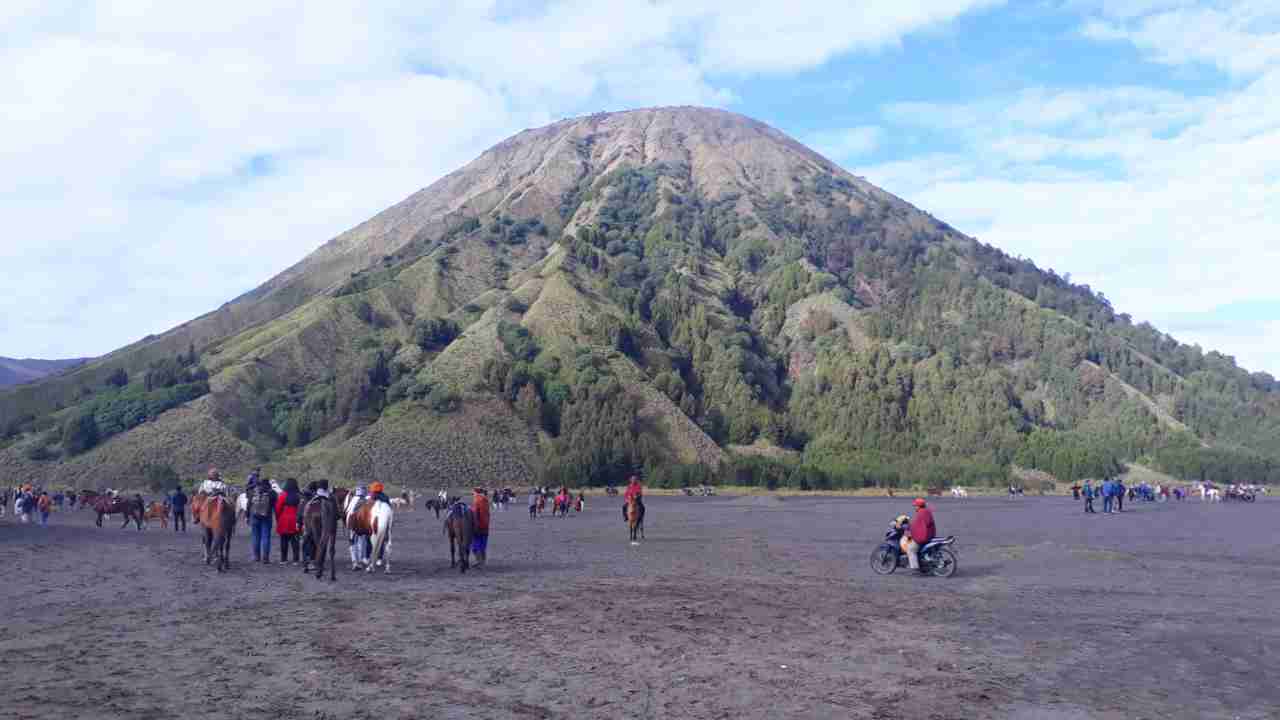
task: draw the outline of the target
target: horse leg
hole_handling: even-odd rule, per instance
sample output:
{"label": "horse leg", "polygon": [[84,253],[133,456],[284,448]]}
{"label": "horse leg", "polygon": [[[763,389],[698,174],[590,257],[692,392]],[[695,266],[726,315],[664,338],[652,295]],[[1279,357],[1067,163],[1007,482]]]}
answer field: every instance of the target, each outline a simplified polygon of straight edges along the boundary
{"label": "horse leg", "polygon": [[332,532],[328,533],[327,552],[327,556],[329,563],[331,578],[331,582],[336,581],[336,525]]}
{"label": "horse leg", "polygon": [[384,532],[379,532],[377,535],[370,538],[370,544],[371,548],[369,557],[366,563],[366,573],[371,573],[375,565],[380,562],[379,556],[384,542]]}
{"label": "horse leg", "polygon": [[454,537],[451,532],[449,535],[450,552],[451,560],[451,569],[457,566],[457,562],[455,556],[455,541]]}
{"label": "horse leg", "polygon": [[205,565],[208,565],[210,561],[210,554],[212,542],[211,531],[205,528],[204,536],[202,541],[202,545]]}

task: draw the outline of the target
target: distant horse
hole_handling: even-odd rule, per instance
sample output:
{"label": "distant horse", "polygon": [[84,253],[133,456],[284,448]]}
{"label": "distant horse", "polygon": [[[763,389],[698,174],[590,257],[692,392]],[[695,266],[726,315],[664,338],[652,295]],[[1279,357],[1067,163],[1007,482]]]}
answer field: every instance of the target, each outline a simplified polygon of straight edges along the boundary
{"label": "distant horse", "polygon": [[939,487],[931,487],[926,489],[926,494],[929,496],[942,496],[942,489]]}
{"label": "distant horse", "polygon": [[968,494],[967,489],[962,487],[956,487],[951,489],[951,494],[953,498],[967,498]]}
{"label": "distant horse", "polygon": [[447,509],[445,501],[442,501],[436,497],[432,497],[425,501],[424,505],[426,509],[434,511],[437,519],[439,519],[441,511]]}
{"label": "distant horse", "polygon": [[79,497],[80,506],[81,510],[91,507],[99,496],[97,491],[88,489],[80,490]]}
{"label": "distant horse", "polygon": [[[315,549],[316,579],[323,579],[326,560],[329,564],[331,582],[336,580],[336,549],[337,525],[339,513],[337,506],[332,498],[316,497],[308,501],[303,510],[303,522],[305,537]],[[304,573],[309,572],[311,560],[309,558],[303,569]]]}
{"label": "distant horse", "polygon": [[450,507],[443,523],[444,534],[448,537],[450,544],[451,568],[460,566],[460,573],[465,573],[470,565],[470,549],[472,545],[475,528],[474,514],[469,507],[461,503],[456,503]]}
{"label": "distant horse", "polygon": [[350,489],[340,487],[333,490],[332,497],[340,511],[339,514],[339,521],[345,526],[346,522],[345,511],[350,494]]}
{"label": "distant horse", "polygon": [[241,492],[236,498],[236,516],[244,521],[247,526],[251,525],[251,519],[249,511],[249,498],[247,492]]}
{"label": "distant horse", "polygon": [[638,501],[634,497],[628,501],[626,507],[627,513],[627,522],[630,534],[630,541],[634,544],[638,544],[638,541],[644,539],[644,518]]}
{"label": "distant horse", "polygon": [[136,495],[132,498],[125,498],[105,496],[98,497],[92,505],[97,514],[96,525],[101,528],[104,515],[110,515],[119,514],[123,515],[124,519],[121,529],[125,528],[131,520],[135,521],[138,531],[142,530],[145,519],[144,505],[140,496]]}
{"label": "distant horse", "polygon": [[618,495],[618,489],[611,485],[607,486],[605,491],[607,496],[614,496]]}
{"label": "distant horse", "polygon": [[163,528],[168,529],[168,524],[169,510],[168,503],[162,503],[158,501],[154,501],[146,508],[144,517],[148,524],[152,520],[159,519]]}
{"label": "distant horse", "polygon": [[205,564],[209,563],[211,559],[216,558],[216,571],[221,572],[230,569],[230,545],[236,523],[235,510],[230,500],[220,495],[215,495],[202,502],[199,514],[199,523],[204,529],[203,544]]}
{"label": "distant horse", "polygon": [[372,572],[375,565],[382,565],[385,573],[390,573],[391,530],[393,525],[394,511],[389,503],[348,496],[345,524],[351,535],[351,556],[354,570],[358,570],[361,563],[360,548],[361,540],[367,537],[371,547],[369,556],[363,559],[366,572]]}

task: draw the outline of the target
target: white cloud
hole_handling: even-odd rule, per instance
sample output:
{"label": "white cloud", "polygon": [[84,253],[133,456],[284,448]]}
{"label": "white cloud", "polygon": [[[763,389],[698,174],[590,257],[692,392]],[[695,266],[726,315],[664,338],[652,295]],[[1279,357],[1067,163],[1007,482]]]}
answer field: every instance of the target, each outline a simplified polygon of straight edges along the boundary
{"label": "white cloud", "polygon": [[872,153],[879,147],[884,132],[881,128],[874,126],[860,126],[851,128],[818,133],[809,138],[809,145],[819,152],[832,158],[852,159]]}
{"label": "white cloud", "polygon": [[237,0],[200,4],[136,0],[88,3],[50,1],[4,4],[0,17],[0,171],[9,182],[0,202],[6,233],[0,241],[0,258],[8,284],[0,299],[0,354],[44,357],[98,354],[188,320],[258,284],[328,239],[474,157],[482,149],[513,132],[572,114],[653,104],[728,104],[736,99],[725,77],[809,69],[845,52],[891,47],[904,35],[936,26],[992,0],[747,3],[720,1],[602,3],[573,0],[536,5],[489,2],[363,3],[352,0],[307,4]]}
{"label": "white cloud", "polygon": [[1215,3],[1165,2],[1109,3],[1104,9],[1105,18],[1095,18],[1085,23],[1081,31],[1092,39],[1130,42],[1159,62],[1176,65],[1192,62],[1208,63],[1235,74],[1256,73],[1280,60],[1280,34],[1276,25],[1278,7],[1272,0],[1235,0]]}
{"label": "white cloud", "polygon": [[[886,119],[943,133],[959,147],[955,152],[929,155],[860,170],[869,178],[988,242],[1064,272],[1105,292],[1118,309],[1178,331],[1178,317],[1193,314],[1210,318],[1221,305],[1280,297],[1274,278],[1280,257],[1275,228],[1280,227],[1280,56],[1261,60],[1254,42],[1213,41],[1198,55],[1163,52],[1161,62],[1200,62],[1211,53],[1224,69],[1248,74],[1237,88],[1213,97],[1193,97],[1147,88],[1036,89],[959,105],[903,104],[885,107]],[[1244,367],[1280,372],[1280,344],[1275,323],[1232,320],[1188,328],[1179,338],[1235,355]],[[1148,27],[1167,29],[1173,24],[1150,23],[1147,9],[1108,7],[1108,23],[1118,18],[1140,29],[1131,40],[1142,48]],[[1259,6],[1243,3],[1218,11],[1231,17],[1260,22]],[[1151,3],[1159,14],[1190,12]],[[1280,22],[1280,7],[1272,10],[1271,25]]]}

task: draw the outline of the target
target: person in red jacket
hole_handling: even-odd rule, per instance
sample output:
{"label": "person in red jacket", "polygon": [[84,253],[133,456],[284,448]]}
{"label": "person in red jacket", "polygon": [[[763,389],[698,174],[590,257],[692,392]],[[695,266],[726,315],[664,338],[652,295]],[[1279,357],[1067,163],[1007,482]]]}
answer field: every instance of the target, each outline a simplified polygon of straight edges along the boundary
{"label": "person in red jacket", "polygon": [[624,523],[628,520],[627,515],[627,504],[635,497],[640,514],[641,521],[643,521],[645,510],[643,500],[643,488],[638,478],[634,475],[630,477],[628,485],[623,496],[624,499],[623,512]]}
{"label": "person in red jacket", "polygon": [[290,477],[286,482],[284,492],[280,493],[276,501],[275,510],[277,530],[280,537],[281,557],[281,563],[288,562],[290,548],[293,553],[293,564],[297,565],[300,561],[300,514],[301,496],[297,480]]}
{"label": "person in red jacket", "polygon": [[909,531],[911,541],[908,544],[908,553],[910,568],[919,571],[919,549],[936,537],[936,528],[932,512],[923,498],[916,498],[913,503],[916,511],[910,522]]}
{"label": "person in red jacket", "polygon": [[487,556],[487,548],[490,526],[490,505],[486,490],[482,488],[474,488],[473,512],[475,524],[471,551],[476,557],[475,567],[482,567],[485,563]]}

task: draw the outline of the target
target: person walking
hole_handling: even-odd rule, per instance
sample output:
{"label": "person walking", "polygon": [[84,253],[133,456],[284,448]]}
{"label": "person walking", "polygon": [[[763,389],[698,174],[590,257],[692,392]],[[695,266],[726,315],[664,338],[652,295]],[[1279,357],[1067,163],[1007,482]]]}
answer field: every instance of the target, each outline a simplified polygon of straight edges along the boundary
{"label": "person walking", "polygon": [[174,528],[175,532],[186,532],[186,507],[188,502],[188,498],[183,492],[180,485],[175,485],[174,491],[171,495],[169,500],[174,522]]}
{"label": "person walking", "polygon": [[280,536],[281,558],[281,564],[289,562],[289,550],[293,550],[293,559],[292,563],[296,565],[300,560],[300,518],[301,495],[296,478],[288,478],[285,483],[284,492],[280,494],[275,504],[275,515],[277,532]]}
{"label": "person walking", "polygon": [[1096,514],[1096,511],[1093,506],[1095,491],[1090,481],[1085,481],[1082,491],[1084,499],[1084,512]]}
{"label": "person walking", "polygon": [[530,490],[528,498],[528,505],[529,515],[531,519],[535,519],[537,514],[537,508],[540,495],[538,489],[534,488]]}
{"label": "person walking", "polygon": [[1110,478],[1106,478],[1103,483],[1102,490],[1104,514],[1111,514],[1114,500],[1114,483]]}
{"label": "person walking", "polygon": [[40,520],[40,524],[43,528],[48,526],[48,520],[52,507],[52,502],[47,492],[42,490],[39,495],[36,501],[36,505]]}
{"label": "person walking", "polygon": [[485,489],[477,487],[473,489],[474,496],[473,501],[474,529],[472,546],[471,551],[476,558],[475,567],[479,568],[484,566],[487,558],[487,548],[490,526],[490,503]]}
{"label": "person walking", "polygon": [[1122,481],[1116,479],[1115,484],[1115,492],[1117,507],[1116,512],[1123,512],[1125,494],[1127,490]]}
{"label": "person walking", "polygon": [[272,524],[276,502],[276,495],[268,484],[259,480],[254,494],[249,498],[249,512],[251,524],[251,537],[253,560],[265,564],[270,564],[270,552]]}

